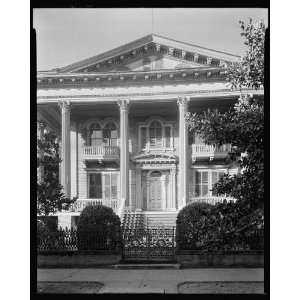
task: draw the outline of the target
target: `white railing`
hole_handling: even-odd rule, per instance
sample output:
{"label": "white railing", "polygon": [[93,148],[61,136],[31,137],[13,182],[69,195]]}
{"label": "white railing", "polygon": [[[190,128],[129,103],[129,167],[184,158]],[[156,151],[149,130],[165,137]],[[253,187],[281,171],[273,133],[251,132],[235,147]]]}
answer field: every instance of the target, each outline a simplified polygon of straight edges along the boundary
{"label": "white railing", "polygon": [[118,213],[120,204],[120,200],[118,199],[79,199],[71,205],[69,210],[72,212],[81,212],[86,206],[91,205],[97,205],[101,204],[106,206],[112,208],[115,213]]}
{"label": "white railing", "polygon": [[236,199],[231,197],[225,196],[214,196],[200,197],[194,196],[189,198],[189,202],[196,202],[205,203],[209,204],[214,205],[217,203],[222,202],[226,199],[228,201],[236,201]]}
{"label": "white railing", "polygon": [[192,144],[192,158],[194,159],[198,157],[207,157],[222,156],[226,156],[231,150],[231,145],[229,144],[225,144],[221,146],[212,145],[200,144]]}
{"label": "white railing", "polygon": [[117,146],[84,146],[83,149],[83,155],[86,156],[103,156],[101,157],[110,156],[118,156],[119,154],[119,147]]}

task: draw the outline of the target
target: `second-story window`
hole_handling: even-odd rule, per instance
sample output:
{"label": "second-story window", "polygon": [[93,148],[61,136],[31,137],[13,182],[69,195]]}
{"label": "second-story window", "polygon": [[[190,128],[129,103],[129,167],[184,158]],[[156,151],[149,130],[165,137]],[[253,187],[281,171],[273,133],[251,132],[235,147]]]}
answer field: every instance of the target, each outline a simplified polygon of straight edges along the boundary
{"label": "second-story window", "polygon": [[153,121],[150,126],[149,130],[150,146],[151,147],[162,147],[162,128],[161,124],[157,121]]}
{"label": "second-story window", "polygon": [[93,146],[100,146],[102,143],[102,132],[99,124],[95,123],[94,123],[90,125],[88,133],[88,145]]}
{"label": "second-story window", "polygon": [[109,146],[117,146],[117,141],[118,137],[116,125],[112,122],[108,122],[110,123],[107,123],[103,130],[103,141],[104,145]]}
{"label": "second-story window", "polygon": [[146,124],[144,124],[139,127],[139,144],[141,150],[160,149],[165,148],[169,149],[173,147],[173,126],[169,123],[163,123],[158,120],[154,120]]}
{"label": "second-story window", "polygon": [[103,127],[101,127],[97,122],[91,124],[88,128],[87,139],[87,145],[90,146],[117,146],[118,142],[118,131],[116,126],[113,122],[109,122]]}

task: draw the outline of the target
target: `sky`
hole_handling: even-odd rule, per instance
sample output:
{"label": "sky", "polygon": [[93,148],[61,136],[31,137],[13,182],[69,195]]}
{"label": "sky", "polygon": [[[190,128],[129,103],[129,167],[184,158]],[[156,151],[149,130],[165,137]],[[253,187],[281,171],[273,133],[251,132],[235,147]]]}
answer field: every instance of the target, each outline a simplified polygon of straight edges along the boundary
{"label": "sky", "polygon": [[203,8],[137,8],[111,9],[107,8],[99,9],[82,9],[73,8],[69,9],[33,9],[33,26],[36,30],[37,38],[37,70],[48,70],[65,66],[81,60],[107,51],[152,33],[204,47],[239,55],[243,55],[245,48],[240,32],[239,20],[248,21],[250,17],[255,21],[262,20],[268,25],[268,9],[245,8],[241,9],[235,8],[213,8],[209,9]]}

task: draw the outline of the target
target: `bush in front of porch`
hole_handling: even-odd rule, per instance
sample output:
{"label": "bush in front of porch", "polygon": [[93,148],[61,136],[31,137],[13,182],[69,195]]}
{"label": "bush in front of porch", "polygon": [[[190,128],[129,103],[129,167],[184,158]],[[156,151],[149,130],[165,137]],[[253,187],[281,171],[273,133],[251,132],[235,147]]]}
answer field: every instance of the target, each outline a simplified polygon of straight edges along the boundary
{"label": "bush in front of porch", "polygon": [[121,239],[120,218],[113,212],[112,208],[107,207],[103,205],[89,205],[81,212],[78,223],[77,230],[78,246],[78,250],[116,250]]}
{"label": "bush in front of porch", "polygon": [[250,207],[243,205],[239,202],[227,202],[225,199],[224,202],[213,205],[198,202],[192,203],[183,208],[178,214],[176,224],[176,237],[177,249],[182,250],[221,251],[225,251],[264,250],[264,245],[263,240],[264,236],[263,231],[264,225],[263,210],[252,212]]}

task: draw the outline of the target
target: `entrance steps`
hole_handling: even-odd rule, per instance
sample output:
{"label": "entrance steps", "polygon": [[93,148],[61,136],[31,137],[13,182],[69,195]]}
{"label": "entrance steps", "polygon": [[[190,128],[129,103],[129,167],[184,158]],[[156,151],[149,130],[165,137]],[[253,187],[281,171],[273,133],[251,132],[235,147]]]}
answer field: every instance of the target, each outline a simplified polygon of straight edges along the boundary
{"label": "entrance steps", "polygon": [[169,227],[174,226],[175,228],[176,224],[177,212],[160,212],[146,211],[144,212],[145,216],[145,220],[147,227],[165,226]]}
{"label": "entrance steps", "polygon": [[123,216],[122,223],[122,227],[125,229],[131,229],[131,230],[147,228],[151,228],[159,226],[172,227],[176,227],[176,223],[177,213],[176,211],[136,211],[130,212],[132,211],[126,211]]}

